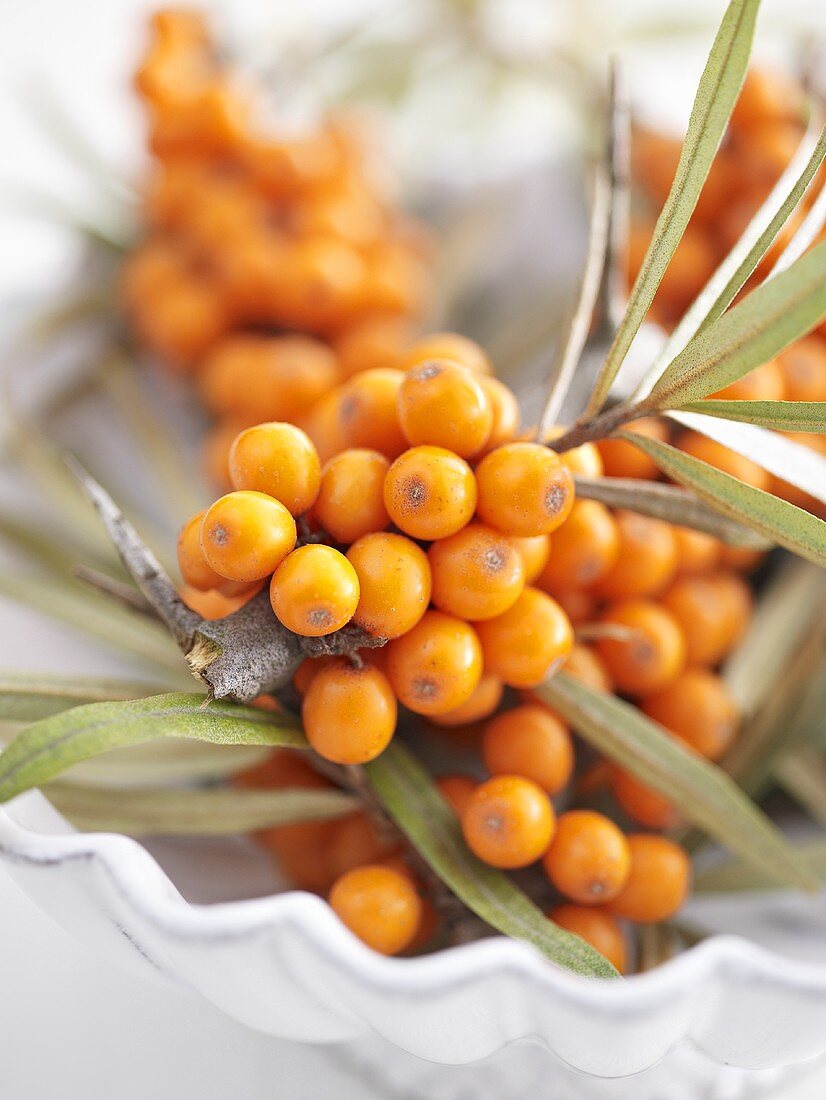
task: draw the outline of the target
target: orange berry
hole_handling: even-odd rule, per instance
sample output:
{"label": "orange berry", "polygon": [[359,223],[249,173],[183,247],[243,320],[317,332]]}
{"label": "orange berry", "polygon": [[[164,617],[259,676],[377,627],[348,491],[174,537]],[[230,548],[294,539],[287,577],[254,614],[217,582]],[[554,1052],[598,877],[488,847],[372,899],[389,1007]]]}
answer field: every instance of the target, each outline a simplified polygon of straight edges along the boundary
{"label": "orange berry", "polygon": [[223,493],[229,491],[232,487],[230,482],[228,465],[230,448],[236,437],[245,425],[235,420],[230,419],[218,423],[211,428],[206,435],[203,446],[203,464],[206,476],[211,486]]}
{"label": "orange berry", "polygon": [[343,924],[369,947],[384,955],[395,955],[404,950],[414,940],[422,915],[422,902],[410,878],[383,865],[368,865],[349,871],[335,882],[329,896],[330,905]]}
{"label": "orange berry", "polygon": [[745,631],[751,613],[752,597],[748,585],[735,573],[723,571],[704,576],[679,578],[662,598],[663,606],[679,625],[685,639],[688,664],[716,666],[731,650]]}
{"label": "orange berry", "polygon": [[612,764],[609,769],[609,781],[612,793],[617,803],[631,819],[649,829],[658,830],[669,828],[676,824],[678,818],[673,804],[656,790],[628,772]]}
{"label": "orange berry", "polygon": [[785,72],[762,66],[749,69],[731,115],[731,125],[736,131],[747,130],[749,139],[753,130],[757,130],[770,121],[802,121],[803,93],[798,83]]}
{"label": "orange berry", "polygon": [[538,860],[547,849],[554,834],[555,816],[552,805],[545,792],[531,780],[512,775],[500,775],[478,785],[470,795],[461,816],[461,824],[466,843],[476,856],[491,866],[507,869],[524,867]]}
{"label": "orange berry", "polygon": [[409,342],[410,323],[406,318],[390,315],[378,315],[370,317],[361,318],[335,337],[334,347],[346,377],[368,370],[383,368],[397,368],[400,362],[403,348]]}
{"label": "orange berry", "polygon": [[[593,478],[604,476],[604,467],[599,451],[595,443],[586,443],[579,446],[560,453],[560,456],[572,474]],[[546,443],[557,439],[565,432],[565,428],[558,426],[553,426],[546,433],[543,439]]]}
{"label": "orange berry", "polygon": [[617,524],[609,510],[597,501],[587,500],[576,500],[567,519],[555,532],[549,570],[556,586],[577,588],[588,587],[598,581],[615,565],[620,553],[620,537]]}
{"label": "orange berry", "polygon": [[519,553],[522,559],[525,572],[525,584],[532,584],[540,577],[548,563],[551,551],[551,540],[549,535],[540,535],[538,536],[508,536],[509,540]]}
{"label": "orange berry", "polygon": [[217,288],[210,283],[189,274],[180,276],[160,293],[143,303],[141,311],[133,319],[134,328],[142,341],[165,365],[180,373],[189,373],[205,353],[225,332],[228,321],[225,307]]}
{"label": "orange berry", "polygon": [[401,371],[385,368],[365,371],[353,376],[340,388],[339,419],[341,430],[349,446],[367,448],[379,451],[392,461],[404,451],[407,444],[399,423],[397,408],[397,397],[404,375]]}
{"label": "orange berry", "polygon": [[177,557],[182,578],[185,583],[195,589],[202,591],[217,589],[227,583],[226,579],[210,567],[205,558],[200,546],[200,531],[205,512],[204,510],[191,517],[182,527],[177,541]]}
{"label": "orange berry", "polygon": [[421,338],[408,348],[402,359],[401,369],[408,370],[430,360],[446,359],[459,364],[478,374],[492,374],[492,366],[486,354],[480,346],[465,336],[449,332],[431,334]]}
{"label": "orange berry", "polygon": [[242,431],[232,445],[229,455],[229,470],[233,488],[240,490],[251,490],[268,494],[281,502],[295,516],[305,513],[314,503],[319,491],[321,472],[319,457],[310,439],[300,428],[288,423],[264,423]]}
{"label": "orange berry", "polygon": [[507,537],[483,524],[472,523],[455,534],[433,543],[428,552],[433,581],[432,601],[441,610],[471,621],[489,619],[501,614],[514,604],[524,586],[524,566],[520,554]]}
{"label": "orange berry", "polygon": [[294,547],[296,539],[295,521],[286,507],[277,500],[262,493],[250,491],[236,491],[219,498],[205,513],[200,527],[200,544],[205,560],[214,571],[229,580],[250,582],[264,578],[274,571]]}
{"label": "orange berry", "polygon": [[441,776],[435,783],[442,796],[450,805],[457,816],[461,818],[469,802],[471,796],[478,786],[478,782],[473,777],[461,774]]}
{"label": "orange berry", "polygon": [[646,715],[673,733],[703,756],[713,760],[721,759],[731,745],[737,733],[739,718],[737,707],[724,681],[712,672],[701,668],[690,668],[665,688],[644,698],[640,706]]}
{"label": "orange berry", "polygon": [[387,648],[387,675],[401,703],[416,713],[430,715],[448,712],[468,701],[480,682],[482,671],[482,655],[479,640],[473,628],[467,623],[438,611],[427,611],[419,623],[404,635],[390,642]]}
{"label": "orange berry", "polygon": [[756,488],[769,491],[771,480],[770,474],[756,463],[719,443],[696,432],[686,432],[679,437],[676,444],[680,450],[741,481]]}
{"label": "orange berry", "polygon": [[628,599],[611,604],[602,615],[602,621],[628,628],[631,634],[627,640],[605,637],[598,639],[597,647],[619,691],[631,695],[644,695],[663,688],[677,678],[686,664],[686,641],[676,619],[669,612],[652,601],[641,599]]}
{"label": "orange berry", "polygon": [[504,691],[504,684],[500,678],[491,674],[484,674],[473,693],[466,702],[449,711],[431,716],[431,721],[437,726],[451,729],[469,725],[488,717],[499,707]]}
{"label": "orange berry", "polygon": [[617,921],[610,913],[598,908],[564,904],[556,907],[548,913],[548,918],[564,929],[579,936],[607,959],[620,974],[624,973],[627,966],[626,946],[622,931]]}
{"label": "orange berry", "polygon": [[457,532],[472,518],[477,502],[476,482],[469,466],[461,457],[445,449],[431,446],[420,446],[408,450],[393,462],[387,474],[384,487],[384,502],[392,521],[405,533],[417,539],[430,540],[444,538]]}
{"label": "orange berry", "polygon": [[364,811],[360,810],[331,822],[333,830],[328,843],[328,863],[334,879],[354,868],[394,858],[401,849],[401,841],[387,830],[380,830]]}
{"label": "orange berry", "polygon": [[725,569],[730,569],[742,572],[751,572],[755,570],[762,564],[766,557],[766,552],[731,545],[721,544],[719,548],[719,565]]}
{"label": "orange berry", "polygon": [[599,692],[608,693],[613,692],[613,682],[603,659],[592,647],[579,643],[575,643],[563,667],[565,673],[585,686]]}
{"label": "orange berry", "polygon": [[522,442],[506,444],[488,453],[479,464],[476,473],[478,489],[478,512],[483,521],[509,535],[532,536],[550,533],[558,528],[568,516],[574,501],[573,477],[567,467],[555,452],[539,444]]}
{"label": "orange berry", "polygon": [[402,430],[410,446],[426,444],[444,447],[465,458],[471,457],[481,450],[489,439],[493,425],[493,412],[487,394],[471,371],[464,367],[446,360],[428,360],[407,372],[398,391],[397,410]]}
{"label": "orange berry", "polygon": [[712,395],[715,399],[732,400],[783,400],[786,395],[786,389],[783,371],[776,360],[769,360]]}
{"label": "orange berry", "polygon": [[544,707],[525,704],[498,715],[486,727],[482,742],[482,755],[486,767],[492,775],[517,775],[531,780],[551,795],[559,793],[569,781],[574,767],[574,750],[569,730],[563,721]]}
{"label": "orange berry", "polygon": [[314,516],[320,525],[337,542],[349,544],[370,533],[380,531],[389,524],[389,516],[384,504],[383,490],[386,474],[390,464],[387,458],[378,451],[362,449],[348,449],[329,459],[321,472],[320,490],[314,507]]}
{"label": "orange berry", "polygon": [[720,542],[711,535],[685,527],[675,526],[673,531],[677,552],[677,575],[695,575],[709,572],[716,567],[720,559],[722,547]]}
{"label": "orange berry", "polygon": [[543,859],[543,866],[553,885],[566,896],[583,905],[601,904],[614,898],[622,889],[628,877],[630,866],[630,853],[626,839],[616,824],[602,814],[587,810],[572,810],[560,815],[553,840]]}
{"label": "orange berry", "polygon": [[314,444],[322,462],[326,462],[337,454],[347,449],[349,445],[347,434],[341,422],[340,409],[342,402],[342,387],[337,387],[319,400],[305,416],[301,417],[301,425]]}
{"label": "orange berry", "polygon": [[[656,480],[661,476],[658,468],[651,458],[632,444],[624,440],[611,438],[598,441],[596,445],[602,459],[605,476],[649,480]],[[664,442],[668,439],[668,429],[663,421],[652,418],[646,418],[628,423],[627,429],[641,435]]]}
{"label": "orange berry", "polygon": [[288,629],[300,635],[314,637],[324,636],[342,628],[354,615],[359,599],[359,583],[357,574],[345,556],[333,548],[320,544],[310,544],[298,548],[288,555],[274,573],[270,587],[270,599],[277,618]]}
{"label": "orange berry", "polygon": [[[255,582],[251,585],[245,585],[238,594],[227,595],[216,589],[200,590],[184,584],[179,591],[179,595],[186,605],[206,620],[214,621],[225,617],[240,609],[261,590],[262,582]],[[234,584],[224,580],[224,584]]]}
{"label": "orange berry", "polygon": [[[663,521],[621,509],[614,514],[619,538],[619,553],[613,565],[599,580],[595,586],[595,593],[602,598],[648,596],[660,592],[671,580],[677,569],[677,546],[672,526]],[[554,563],[553,557],[549,569],[553,573]]]}
{"label": "orange berry", "polygon": [[492,428],[485,447],[486,450],[491,450],[513,440],[519,431],[520,421],[520,410],[516,395],[503,383],[494,377],[482,375],[477,372],[479,382],[487,397],[491,407],[493,418]]}
{"label": "orange berry", "polygon": [[307,658],[300,664],[293,677],[293,685],[298,693],[302,698],[317,673],[323,668],[327,667],[338,659],[330,655],[323,655],[319,657]]}
{"label": "orange berry", "polygon": [[478,623],[477,630],[484,654],[485,670],[500,676],[505,683],[513,687],[535,687],[558,667],[570,653],[573,643],[573,631],[569,620],[560,606],[549,596],[535,588],[526,587],[510,609],[498,617]]}
{"label": "orange berry", "polygon": [[826,401],[826,345],[823,340],[814,336],[810,336],[797,341],[781,353],[777,360],[783,375],[787,400]]}
{"label": "orange berry", "polygon": [[630,873],[620,893],[611,900],[610,909],[619,916],[640,923],[654,923],[667,920],[681,907],[688,892],[691,875],[690,863],[684,849],[664,837],[642,834],[633,834],[626,837],[630,853]]}
{"label": "orange berry", "polygon": [[419,622],[427,609],[431,593],[431,572],[427,556],[421,548],[406,537],[393,533],[375,532],[361,537],[348,549],[347,556],[359,579],[360,595],[354,619],[357,624],[374,636],[392,639],[405,634]]}
{"label": "orange berry", "polygon": [[596,614],[597,600],[591,592],[580,589],[562,589],[549,582],[547,575],[551,566],[549,562],[549,568],[545,570],[538,580],[538,587],[552,596],[563,610],[573,625],[577,626],[593,622]]}
{"label": "orange berry", "polygon": [[307,738],[314,750],[325,759],[341,764],[362,764],[380,755],[389,743],[395,731],[397,712],[396,700],[386,677],[378,669],[366,664],[358,668],[343,658],[318,671],[309,684],[302,703],[302,721]]}

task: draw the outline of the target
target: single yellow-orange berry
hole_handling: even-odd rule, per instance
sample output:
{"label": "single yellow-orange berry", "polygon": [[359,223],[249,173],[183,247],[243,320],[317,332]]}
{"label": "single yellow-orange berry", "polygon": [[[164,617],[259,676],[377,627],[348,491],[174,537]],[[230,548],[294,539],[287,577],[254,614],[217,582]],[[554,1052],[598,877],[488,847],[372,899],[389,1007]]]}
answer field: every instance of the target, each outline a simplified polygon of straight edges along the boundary
{"label": "single yellow-orange berry", "polygon": [[730,747],[736,735],[739,721],[738,709],[724,680],[709,670],[701,668],[689,668],[663,689],[644,698],[640,705],[646,715],[672,732],[702,755],[713,760],[719,760]]}
{"label": "single yellow-orange berry", "polygon": [[476,471],[478,491],[478,512],[483,521],[507,534],[523,536],[533,536],[552,533],[567,519],[574,502],[574,483],[569,469],[555,452],[539,444],[519,442],[504,445],[488,453],[479,464]]}
{"label": "single yellow-orange berry", "polygon": [[409,877],[391,868],[381,865],[367,865],[349,871],[335,882],[329,896],[330,906],[348,929],[368,946],[385,955],[395,955],[407,948],[415,938],[422,916],[422,901]]}
{"label": "single yellow-orange berry", "polygon": [[[673,527],[663,521],[621,509],[614,514],[619,543],[619,551],[612,566],[596,581],[595,590],[598,597],[609,598],[656,595],[668,584],[674,575],[678,565],[677,548]],[[553,573],[554,564],[552,559],[548,569]]]}
{"label": "single yellow-orange berry", "polygon": [[215,572],[231,580],[248,582],[262,579],[274,571],[294,547],[296,539],[295,519],[283,504],[266,494],[250,491],[237,491],[225,495],[211,505],[204,515],[200,530],[200,545],[206,561]]}
{"label": "single yellow-orange berry", "polygon": [[318,494],[321,476],[320,461],[313,443],[301,429],[292,424],[275,422],[257,425],[241,432],[232,445],[229,455],[229,474],[234,489],[262,492],[277,499],[296,517],[312,507]]}
{"label": "single yellow-orange berry", "polygon": [[586,907],[569,904],[563,904],[552,909],[548,914],[549,919],[564,929],[579,936],[607,959],[621,975],[625,972],[627,965],[627,954],[624,936],[617,920],[607,911],[593,907]]}
{"label": "single yellow-orange berry", "polygon": [[504,692],[504,685],[501,679],[493,674],[485,673],[472,694],[464,703],[453,709],[430,717],[432,722],[438,726],[451,729],[469,725],[488,717],[497,710]]}
{"label": "single yellow-orange berry", "polygon": [[433,581],[432,601],[439,609],[470,621],[489,619],[501,614],[514,604],[524,586],[524,567],[522,558],[508,537],[494,529],[478,523],[471,523],[456,534],[433,543],[428,552]]}
{"label": "single yellow-orange berry", "polygon": [[644,834],[633,834],[626,837],[630,853],[630,872],[623,888],[611,901],[610,910],[620,916],[639,923],[656,923],[670,918],[683,904],[690,885],[691,869],[689,860],[683,848],[663,837]]}
{"label": "single yellow-orange berry", "polygon": [[630,868],[630,852],[625,836],[613,822],[602,814],[587,810],[572,810],[560,815],[553,841],[544,858],[543,865],[551,881],[560,892],[580,904],[601,904],[617,896],[627,881]]}
{"label": "single yellow-orange berry", "polygon": [[393,533],[375,532],[361,537],[348,549],[347,556],[358,577],[360,589],[359,602],[353,620],[372,635],[391,639],[403,635],[418,623],[427,609],[431,594],[431,571],[427,556],[419,546],[404,536]]}
{"label": "single yellow-orange berry", "polygon": [[619,805],[631,819],[649,829],[660,830],[668,828],[676,824],[678,816],[672,803],[656,790],[627,771],[612,764],[609,769],[609,782],[612,794]]}
{"label": "single yellow-orange berry", "polygon": [[493,411],[486,392],[469,369],[447,360],[428,360],[407,372],[398,391],[397,408],[400,425],[410,446],[426,444],[444,447],[465,458],[476,455],[487,443],[493,427]]}
{"label": "single yellow-orange berry", "polygon": [[610,604],[602,616],[602,621],[627,630],[627,637],[602,637],[597,642],[598,651],[605,662],[618,690],[630,695],[645,695],[665,687],[679,676],[686,664],[686,648],[685,637],[674,617],[657,603],[649,600],[631,599]]}
{"label": "single yellow-orange berry", "polygon": [[377,757],[389,743],[395,730],[397,713],[396,700],[387,678],[377,669],[367,664],[357,667],[342,658],[317,671],[306,691],[302,706],[302,719],[305,732],[313,749],[326,759],[342,764],[362,764]]}
{"label": "single yellow-orange berry", "polygon": [[515,868],[527,866],[540,858],[547,849],[554,834],[555,816],[552,805],[547,795],[536,783],[522,777],[501,775],[480,784],[470,795],[461,816],[462,830],[467,844],[477,857],[494,867]]}
{"label": "single yellow-orange berry", "polygon": [[403,370],[415,368],[425,361],[437,359],[446,359],[459,364],[478,374],[487,375],[492,373],[492,366],[486,354],[480,346],[470,339],[462,335],[450,332],[432,334],[422,337],[409,347],[403,356],[400,365]]}
{"label": "single yellow-orange berry", "polygon": [[569,730],[561,719],[544,707],[526,704],[497,715],[486,727],[482,742],[482,755],[486,767],[492,775],[503,774],[518,775],[532,780],[551,795],[559,793],[569,781],[574,767],[574,750]]}
{"label": "single yellow-orange berry", "polygon": [[512,606],[500,616],[477,624],[477,630],[484,654],[485,670],[498,676],[511,687],[534,687],[553,672],[569,656],[573,643],[573,632],[570,621],[558,603],[538,589],[526,587]]}
{"label": "single yellow-orange berry", "polygon": [[450,805],[458,817],[461,817],[469,802],[471,796],[478,785],[478,781],[470,776],[462,774],[453,774],[440,777],[435,783],[442,796]]}
{"label": "single yellow-orange berry", "polygon": [[616,522],[609,510],[599,502],[590,500],[576,500],[566,521],[558,528],[553,537],[552,555],[548,568],[549,574],[554,577],[554,585],[571,588],[586,588],[597,582],[615,565],[620,553],[620,538]]}
{"label": "single yellow-orange berry", "polygon": [[471,697],[482,676],[482,652],[476,632],[468,623],[438,611],[427,611],[419,623],[387,646],[387,675],[400,701],[412,711],[428,715],[448,712],[463,704]]}
{"label": "single yellow-orange berry", "polygon": [[456,454],[443,448],[431,446],[421,446],[409,449],[392,463],[385,480],[384,499],[386,508],[393,522],[405,533],[417,539],[433,540],[447,537],[464,527],[472,517],[477,503],[476,481],[468,464]]}
{"label": "single yellow-orange berry", "polygon": [[274,573],[270,588],[271,602],[278,620],[292,632],[305,636],[316,637],[329,634],[343,627],[352,617],[358,605],[359,585],[357,574],[345,556],[333,548],[319,544],[310,544],[297,549],[285,559]]}
{"label": "single yellow-orange berry", "polygon": [[525,583],[531,585],[539,578],[547,566],[551,552],[551,537],[547,535],[537,536],[508,536],[509,540],[517,549],[523,561],[525,573]]}
{"label": "single yellow-orange berry", "polygon": [[385,478],[390,465],[388,459],[378,451],[362,449],[348,449],[328,460],[321,473],[320,487],[313,514],[320,526],[338,543],[349,544],[372,532],[382,531],[389,523],[389,516],[385,507],[383,492]]}

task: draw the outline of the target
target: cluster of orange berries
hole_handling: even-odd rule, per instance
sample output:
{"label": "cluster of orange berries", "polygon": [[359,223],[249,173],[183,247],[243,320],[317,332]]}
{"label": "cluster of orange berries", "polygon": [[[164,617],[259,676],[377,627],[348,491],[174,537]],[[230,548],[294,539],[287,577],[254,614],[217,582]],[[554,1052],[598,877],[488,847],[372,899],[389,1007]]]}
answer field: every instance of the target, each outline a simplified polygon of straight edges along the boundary
{"label": "cluster of orange berries", "polygon": [[[762,67],[749,71],[722,146],[714,162],[691,221],[660,286],[651,314],[666,330],[672,328],[738,239],[792,158],[805,132],[805,94],[801,85],[782,73]],[[771,360],[712,396],[729,400],[826,401],[826,323]],[[680,140],[640,129],[634,138],[634,179],[648,200],[649,210],[632,224],[629,246],[629,280],[635,278],[649,242],[655,218],[671,186],[681,149]],[[760,489],[771,492],[816,513],[822,513],[821,503],[728,449],[691,432],[676,444],[704,461]],[[750,286],[765,276],[789,241],[826,180],[823,169],[757,269]],[[787,433],[796,442],[826,456],[826,436],[809,433]]]}
{"label": "cluster of orange berries", "polygon": [[206,454],[209,468],[225,479],[226,448],[241,428],[266,420],[299,420],[332,387],[355,370],[390,361],[411,338],[411,325],[422,309],[428,287],[430,242],[421,226],[401,216],[386,197],[363,121],[351,115],[331,116],[322,124],[294,132],[269,126],[265,98],[220,57],[201,14],[183,9],[155,13],[152,41],[135,79],[149,116],[149,144],[155,167],[143,200],[146,236],[124,262],[121,284],[122,303],[137,341],[169,368],[195,376],[205,405],[219,420]]}

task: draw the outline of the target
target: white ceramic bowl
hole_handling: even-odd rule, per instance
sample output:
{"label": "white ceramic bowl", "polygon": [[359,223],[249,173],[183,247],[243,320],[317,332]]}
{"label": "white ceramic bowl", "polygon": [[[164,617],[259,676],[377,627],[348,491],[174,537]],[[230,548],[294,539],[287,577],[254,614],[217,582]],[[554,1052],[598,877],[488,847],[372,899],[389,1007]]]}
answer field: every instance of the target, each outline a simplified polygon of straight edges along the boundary
{"label": "white ceramic bowl", "polygon": [[189,904],[143,846],[119,835],[75,833],[38,792],[28,792],[0,811],[0,860],[14,879],[39,906],[94,951],[161,980],[189,985],[237,1020],[269,1034],[309,1043],[339,1043],[339,1058],[384,1082],[387,1096],[511,1100],[542,1081],[541,1097],[631,1097],[635,1100],[755,1096],[826,1053],[826,966],[793,961],[731,936],[716,936],[651,973],[614,983],[593,983],[552,967],[525,945],[497,937],[420,959],[383,959],[357,942],[319,898],[299,892],[212,905]]}

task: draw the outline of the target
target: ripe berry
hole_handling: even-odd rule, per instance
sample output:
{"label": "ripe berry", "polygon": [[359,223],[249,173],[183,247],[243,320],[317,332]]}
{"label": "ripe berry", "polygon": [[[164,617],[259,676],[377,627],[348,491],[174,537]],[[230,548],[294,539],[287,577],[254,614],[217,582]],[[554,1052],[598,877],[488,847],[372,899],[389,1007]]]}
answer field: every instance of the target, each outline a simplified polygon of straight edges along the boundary
{"label": "ripe berry", "polygon": [[397,411],[397,397],[404,375],[401,371],[387,368],[381,368],[358,373],[341,386],[338,392],[339,398],[338,414],[341,431],[349,447],[373,449],[383,454],[392,461],[404,451],[407,445],[399,423]]}
{"label": "ripe berry", "polygon": [[505,683],[513,687],[535,687],[556,669],[570,653],[573,643],[573,632],[569,619],[555,601],[535,588],[527,587],[509,609],[498,617],[478,623],[477,630],[484,654],[485,670],[500,676]]}
{"label": "ripe berry", "polygon": [[553,841],[543,860],[545,870],[554,886],[562,893],[573,900],[584,905],[601,904],[615,897],[625,885],[630,870],[630,852],[625,836],[613,822],[602,814],[587,810],[571,810],[559,816]]}
{"label": "ripe berry", "polygon": [[626,837],[630,853],[630,872],[623,888],[611,901],[610,910],[620,916],[639,923],[656,923],[670,918],[683,904],[689,888],[691,873],[690,863],[684,849],[664,837],[642,834],[633,834]]}
{"label": "ripe berry", "polygon": [[613,796],[619,805],[631,819],[649,829],[660,830],[673,826],[677,820],[677,814],[672,803],[657,791],[628,772],[612,764],[609,770],[609,782]]}
{"label": "ripe berry", "polygon": [[[596,445],[602,459],[605,476],[649,480],[656,480],[661,476],[658,468],[651,458],[634,445],[624,440],[611,438],[598,441]],[[664,421],[650,418],[629,422],[627,429],[637,434],[664,442],[668,440],[668,430]]]}
{"label": "ripe berry", "polygon": [[390,639],[403,635],[415,626],[427,610],[431,594],[431,572],[427,556],[419,546],[406,537],[392,533],[377,532],[360,537],[348,550],[347,558],[353,567],[359,580],[360,592],[359,602],[354,617],[356,623],[371,634]]}
{"label": "ripe berry", "polygon": [[476,472],[478,491],[478,512],[483,521],[509,535],[532,536],[551,533],[565,521],[574,503],[574,485],[571,473],[558,455],[550,449],[535,443],[509,443],[489,452],[480,462]]}
{"label": "ripe berry", "polygon": [[572,740],[566,725],[546,708],[532,705],[522,705],[498,715],[486,727],[482,742],[482,755],[486,767],[492,775],[505,774],[522,776],[533,781],[551,795],[559,793],[567,784],[573,771],[574,755]]}
{"label": "ripe berry", "polygon": [[[657,594],[670,582],[677,568],[677,547],[672,527],[663,521],[621,509],[614,516],[619,537],[619,552],[612,567],[598,581],[594,589],[600,597],[609,599]],[[549,568],[553,573],[553,560]]]}
{"label": "ripe berry", "polygon": [[515,395],[506,385],[494,377],[476,374],[491,406],[493,418],[492,428],[484,450],[491,450],[513,440],[519,431],[520,419],[520,408]]}
{"label": "ripe berry", "polygon": [[537,536],[508,536],[510,542],[518,551],[522,559],[525,572],[525,583],[531,585],[540,577],[547,565],[551,551],[551,538],[547,534]]}
{"label": "ripe berry", "polygon": [[349,929],[368,946],[385,955],[395,955],[407,948],[415,937],[422,915],[422,902],[409,877],[383,865],[368,865],[347,872],[335,882],[329,896],[329,903],[336,914]]}
{"label": "ripe berry", "polygon": [[182,578],[186,584],[197,590],[204,591],[220,588],[222,584],[231,583],[210,567],[203,554],[200,544],[200,530],[205,510],[193,516],[182,526],[177,543],[177,557]]}
{"label": "ripe berry", "polygon": [[321,473],[320,487],[313,514],[320,526],[337,542],[349,544],[372,532],[379,532],[389,524],[389,516],[384,504],[383,490],[386,474],[390,464],[386,457],[377,451],[362,449],[348,449],[328,460]]}
{"label": "ripe berry", "polygon": [[548,917],[562,928],[581,937],[608,960],[620,974],[625,972],[627,964],[627,956],[624,936],[617,920],[608,912],[599,908],[578,906],[571,904],[564,904],[556,907],[548,913]]}
{"label": "ripe berry", "polygon": [[705,576],[679,578],[662,598],[663,605],[679,625],[685,638],[688,663],[711,666],[718,665],[740,638],[748,623],[751,612],[752,598],[750,589],[742,578],[731,572],[722,571]]}
{"label": "ripe berry", "polygon": [[307,738],[314,750],[326,759],[342,764],[361,764],[375,758],[386,748],[395,730],[397,713],[396,700],[387,679],[378,669],[366,664],[356,668],[346,660],[340,659],[317,672],[307,689],[302,706],[302,719]]}
{"label": "ripe berry", "polygon": [[255,491],[268,494],[278,500],[295,516],[303,514],[313,506],[319,491],[321,473],[319,457],[310,439],[300,428],[288,423],[263,423],[240,432],[229,451],[229,474],[234,489]]}
{"label": "ripe berry", "polygon": [[826,401],[826,345],[823,340],[814,336],[810,336],[797,341],[779,355],[777,360],[783,375],[786,399],[796,401]]}
{"label": "ripe berry", "polygon": [[641,707],[646,715],[672,732],[702,755],[713,760],[719,760],[732,744],[737,732],[739,717],[736,705],[724,681],[712,672],[701,668],[689,668],[669,685],[657,692],[646,696],[641,702]]}
{"label": "ripe berry", "polygon": [[327,635],[343,627],[352,617],[358,604],[359,584],[355,571],[344,555],[331,547],[319,544],[301,546],[287,557],[274,573],[270,587],[270,599],[277,618],[288,629],[300,635],[314,637]]}
{"label": "ripe berry", "polygon": [[470,621],[489,619],[501,614],[514,604],[524,586],[524,566],[520,554],[508,538],[494,529],[478,523],[471,523],[456,534],[433,543],[428,552],[433,581],[432,601],[439,609]]}
{"label": "ripe berry", "polygon": [[476,482],[468,464],[456,454],[442,448],[430,446],[420,446],[408,450],[393,462],[386,476],[384,488],[384,502],[392,521],[403,531],[414,538],[428,540],[444,538],[455,533],[467,524],[473,515],[477,500]]}
{"label": "ripe berry", "polygon": [[575,643],[563,667],[566,674],[592,690],[608,693],[613,692],[613,682],[605,662],[594,648],[580,643]]}
{"label": "ripe berry", "polygon": [[334,879],[356,867],[385,861],[398,855],[402,848],[401,839],[385,830],[381,831],[364,811],[360,810],[331,822],[333,830],[328,842],[327,861]]}
{"label": "ripe berry", "polygon": [[712,395],[715,399],[730,400],[783,400],[787,394],[783,372],[776,360],[769,360]]}
{"label": "ripe berry", "polygon": [[620,538],[616,522],[606,507],[598,502],[589,500],[576,500],[567,519],[553,535],[552,557],[549,566],[549,573],[553,575],[555,584],[561,587],[586,588],[598,581],[615,565],[620,553]]}
{"label": "ripe berry", "polygon": [[446,360],[428,360],[408,371],[402,382],[397,394],[397,411],[402,430],[410,446],[426,444],[444,447],[465,458],[476,455],[487,443],[493,427],[493,411],[486,392],[469,369]]}
{"label": "ripe berry", "polygon": [[215,572],[231,580],[248,582],[261,579],[273,572],[294,547],[296,539],[295,521],[286,507],[275,499],[262,493],[250,491],[236,491],[219,498],[205,513],[200,527],[200,545],[206,561]]}
{"label": "ripe berry", "polygon": [[416,713],[429,715],[449,712],[469,700],[480,681],[482,672],[482,652],[476,632],[468,623],[437,611],[427,611],[419,623],[404,635],[390,642],[387,648],[387,675],[401,703]]}
{"label": "ripe berry", "polygon": [[683,633],[672,615],[653,601],[637,599],[611,603],[602,616],[602,621],[626,628],[631,632],[627,639],[604,637],[598,640],[597,647],[619,691],[631,695],[645,695],[667,686],[682,672],[686,661],[686,645]]}
{"label": "ripe berry", "polygon": [[492,367],[486,354],[480,346],[465,336],[449,332],[431,334],[421,338],[408,348],[402,359],[401,369],[406,370],[412,369],[429,360],[446,359],[459,364],[480,375],[492,375]]}
{"label": "ripe berry", "polygon": [[391,367],[396,368],[401,360],[402,350],[409,340],[410,322],[403,317],[377,315],[360,319],[335,337],[334,346],[343,371],[346,377],[371,369]]}
{"label": "ripe berry", "polygon": [[555,816],[552,805],[546,794],[536,783],[522,777],[499,775],[477,786],[468,799],[461,816],[461,826],[467,844],[477,857],[492,866],[507,869],[527,866],[540,858],[547,849],[554,834]]}
{"label": "ripe berry", "polygon": [[504,685],[500,677],[485,673],[471,696],[462,704],[446,712],[430,716],[433,723],[440,727],[451,729],[469,725],[488,717],[496,711],[501,701],[504,691]]}
{"label": "ripe berry", "polygon": [[677,576],[696,575],[709,572],[716,567],[721,557],[722,547],[721,543],[711,535],[685,527],[675,526],[673,530],[677,553]]}
{"label": "ripe berry", "polygon": [[472,795],[478,786],[478,781],[470,776],[459,774],[441,776],[436,782],[436,786],[444,799],[450,804],[456,815],[460,818],[464,812]]}

